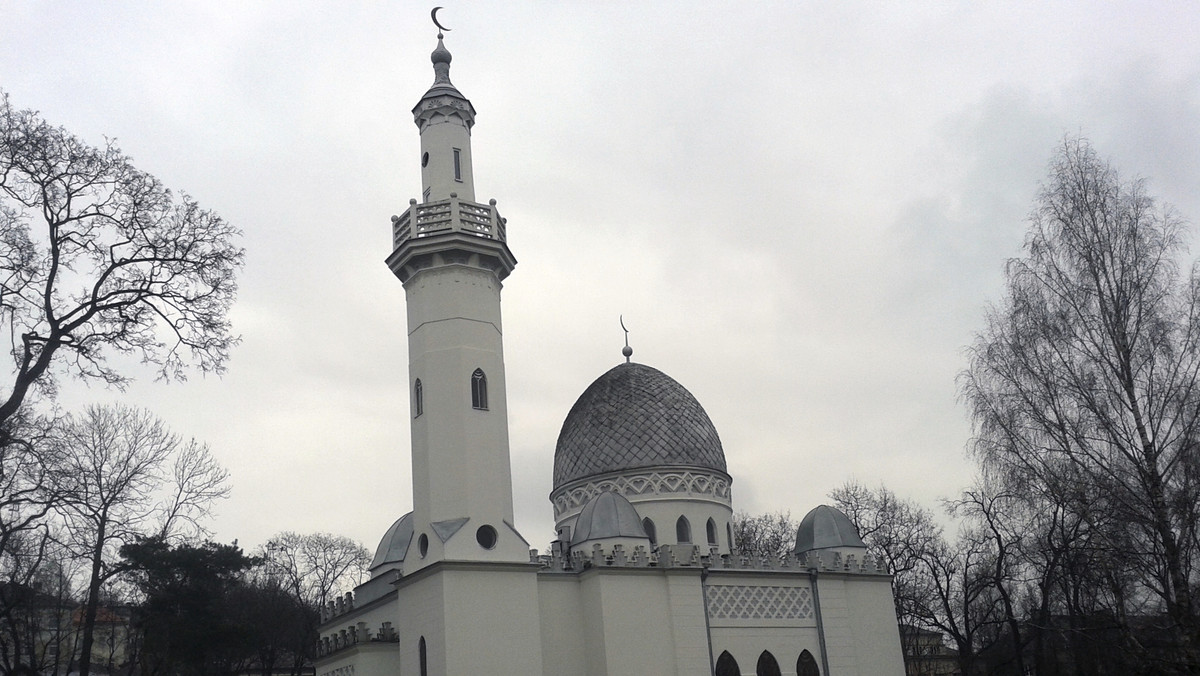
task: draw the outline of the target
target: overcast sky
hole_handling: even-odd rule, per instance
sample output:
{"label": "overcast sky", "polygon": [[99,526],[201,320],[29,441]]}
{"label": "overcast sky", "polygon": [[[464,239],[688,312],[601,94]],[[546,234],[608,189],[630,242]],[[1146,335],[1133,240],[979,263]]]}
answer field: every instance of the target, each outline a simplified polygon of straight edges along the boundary
{"label": "overcast sky", "polygon": [[[933,505],[970,482],[969,421],[954,382],[988,303],[1002,299],[1004,260],[1019,254],[1027,215],[1054,148],[1065,134],[1079,134],[1194,224],[1200,213],[1200,16],[1193,3],[762,2],[720,3],[443,2],[452,80],[478,111],[472,142],[478,201],[497,198],[519,266],[503,288],[503,313],[517,527],[540,549],[553,537],[550,483],[555,440],[567,411],[591,381],[621,360],[623,313],[637,360],[672,375],[701,401],[722,436],[738,511],[790,510],[797,519],[851,477]],[[216,538],[252,548],[280,530],[351,535],[373,549],[391,521],[411,508],[404,291],[382,262],[390,251],[390,218],[420,194],[419,139],[409,111],[432,82],[430,5],[407,2],[0,2],[0,85],[18,108],[32,108],[95,145],[112,136],[135,163],[243,229],[247,259],[233,321],[242,338],[225,377],[162,385],[147,372],[124,394],[68,383],[62,401],[68,409],[115,398],[149,407],[181,434],[205,440],[232,474],[234,490],[211,522]]]}

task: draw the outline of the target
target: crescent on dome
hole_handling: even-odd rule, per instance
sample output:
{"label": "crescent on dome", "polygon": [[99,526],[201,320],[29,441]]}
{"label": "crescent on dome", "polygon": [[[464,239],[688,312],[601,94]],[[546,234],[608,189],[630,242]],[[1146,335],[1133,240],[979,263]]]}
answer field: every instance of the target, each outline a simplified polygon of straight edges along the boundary
{"label": "crescent on dome", "polygon": [[443,7],[438,6],[433,8],[431,12],[431,18],[436,27],[440,30],[448,32],[452,29],[444,27],[438,20],[437,16],[437,12]]}

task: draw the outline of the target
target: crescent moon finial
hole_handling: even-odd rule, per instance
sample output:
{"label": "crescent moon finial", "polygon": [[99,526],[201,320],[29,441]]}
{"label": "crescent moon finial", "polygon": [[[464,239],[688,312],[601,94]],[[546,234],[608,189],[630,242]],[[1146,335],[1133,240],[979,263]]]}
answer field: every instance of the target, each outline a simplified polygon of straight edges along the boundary
{"label": "crescent moon finial", "polygon": [[[435,26],[441,31],[449,32],[451,29],[444,27],[438,20],[437,16],[437,12],[443,7],[438,6],[433,8],[431,12],[431,18]],[[439,39],[443,36],[439,35]]]}
{"label": "crescent moon finial", "polygon": [[630,363],[630,358],[633,352],[632,348],[629,345],[629,331],[625,326],[623,322],[623,315],[620,315],[619,318],[621,327],[625,334],[625,345],[622,350],[622,354],[626,359],[626,363]]}

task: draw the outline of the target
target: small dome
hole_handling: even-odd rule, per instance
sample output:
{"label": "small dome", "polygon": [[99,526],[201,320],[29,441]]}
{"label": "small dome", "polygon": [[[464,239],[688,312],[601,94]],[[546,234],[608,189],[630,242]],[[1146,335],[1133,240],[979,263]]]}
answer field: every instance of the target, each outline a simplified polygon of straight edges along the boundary
{"label": "small dome", "polygon": [[701,405],[687,389],[661,371],[638,363],[623,363],[613,368],[594,381],[575,403],[563,424],[556,446],[553,481],[555,489],[584,477],[636,468],[663,466],[698,467],[726,472],[726,461],[717,431]]}
{"label": "small dome", "polygon": [[410,512],[397,519],[386,532],[380,542],[370,565],[372,571],[379,567],[391,563],[398,563],[403,561],[414,533],[414,529],[412,521],[412,513]]}
{"label": "small dome", "polygon": [[612,492],[606,491],[598,494],[585,504],[576,521],[571,544],[577,545],[586,541],[617,537],[648,538],[636,508],[624,497]]}
{"label": "small dome", "polygon": [[448,49],[444,45],[440,36],[439,35],[438,44],[434,51],[431,54],[431,61],[435,64],[443,63],[447,64],[451,63],[452,56]]}
{"label": "small dome", "polygon": [[840,547],[851,547],[866,548],[854,525],[844,513],[833,507],[826,505],[821,505],[810,511],[803,519],[797,531],[795,551],[798,555],[813,550]]}

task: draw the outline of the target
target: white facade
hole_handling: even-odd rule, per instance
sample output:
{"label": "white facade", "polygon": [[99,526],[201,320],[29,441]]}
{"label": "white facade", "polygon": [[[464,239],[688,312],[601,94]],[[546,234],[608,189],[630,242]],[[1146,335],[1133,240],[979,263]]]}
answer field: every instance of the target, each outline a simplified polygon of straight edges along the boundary
{"label": "white facade", "polygon": [[560,537],[542,557],[514,528],[500,304],[501,283],[517,264],[506,244],[506,224],[494,204],[475,204],[470,139],[475,110],[449,80],[450,55],[440,36],[433,60],[436,81],[412,111],[421,136],[423,197],[393,221],[393,252],[386,262],[405,286],[407,302],[414,505],[386,533],[372,563],[372,579],[324,610],[317,673],[323,676],[442,676],[488,673],[557,676],[599,676],[622,674],[834,674],[838,676],[904,674],[889,576],[869,558],[845,516],[825,506],[812,511],[800,529],[804,549],[779,561],[749,561],[733,555],[731,483],[719,437],[698,401],[671,377],[628,360],[602,375],[586,390],[568,416],[557,443],[551,501]]}

